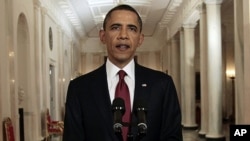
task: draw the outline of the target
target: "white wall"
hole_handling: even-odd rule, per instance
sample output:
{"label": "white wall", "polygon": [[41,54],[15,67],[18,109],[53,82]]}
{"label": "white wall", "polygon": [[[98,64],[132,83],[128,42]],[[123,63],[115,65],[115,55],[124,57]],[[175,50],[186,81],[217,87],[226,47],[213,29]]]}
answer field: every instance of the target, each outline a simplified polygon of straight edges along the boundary
{"label": "white wall", "polygon": [[[18,141],[19,139],[19,119],[18,108],[24,108],[25,140],[26,141],[42,140],[45,134],[45,128],[44,113],[47,108],[50,108],[50,99],[49,66],[51,64],[55,66],[55,82],[54,86],[55,92],[55,107],[54,120],[63,120],[63,115],[62,115],[68,83],[74,74],[71,72],[80,64],[78,59],[80,55],[80,40],[72,27],[59,10],[56,10],[58,5],[55,5],[55,1],[26,0],[21,1],[17,0],[0,0],[0,17],[2,22],[0,22],[0,39],[1,43],[0,52],[0,104],[0,112],[1,126],[3,127],[2,122],[6,117],[10,117],[13,122],[15,138]],[[24,85],[24,99],[23,103],[19,104],[20,101],[18,95],[20,85]],[[51,27],[53,32],[53,50],[49,50],[49,27]],[[0,129],[0,141],[3,141],[3,132],[1,127]],[[21,14],[23,18],[19,19]]]}

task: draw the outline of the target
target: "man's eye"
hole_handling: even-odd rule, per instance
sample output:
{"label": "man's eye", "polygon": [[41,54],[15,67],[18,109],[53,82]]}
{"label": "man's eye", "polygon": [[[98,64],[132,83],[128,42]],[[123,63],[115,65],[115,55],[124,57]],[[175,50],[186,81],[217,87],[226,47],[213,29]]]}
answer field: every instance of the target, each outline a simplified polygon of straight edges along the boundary
{"label": "man's eye", "polygon": [[137,29],[138,28],[133,27],[128,28],[132,31],[135,31],[136,33]]}
{"label": "man's eye", "polygon": [[117,30],[121,27],[117,26],[113,26],[112,25],[111,30]]}

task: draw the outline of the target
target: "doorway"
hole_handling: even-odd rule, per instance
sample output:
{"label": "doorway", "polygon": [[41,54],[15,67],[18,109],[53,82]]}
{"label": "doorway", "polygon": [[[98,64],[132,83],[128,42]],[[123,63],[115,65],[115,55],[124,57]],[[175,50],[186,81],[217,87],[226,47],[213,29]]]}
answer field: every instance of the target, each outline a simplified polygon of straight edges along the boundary
{"label": "doorway", "polygon": [[50,65],[49,67],[49,71],[50,85],[50,114],[52,118],[55,118],[55,67],[54,65]]}

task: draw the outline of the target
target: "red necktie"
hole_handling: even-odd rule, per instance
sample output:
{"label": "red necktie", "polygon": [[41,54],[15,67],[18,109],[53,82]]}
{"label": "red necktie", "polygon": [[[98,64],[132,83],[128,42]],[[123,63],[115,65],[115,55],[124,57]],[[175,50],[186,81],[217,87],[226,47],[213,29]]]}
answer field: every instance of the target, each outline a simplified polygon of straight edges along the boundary
{"label": "red necktie", "polygon": [[[121,70],[118,72],[119,76],[119,81],[116,87],[115,96],[115,97],[119,97],[123,99],[125,103],[125,113],[122,119],[123,122],[126,123],[130,123],[131,113],[131,108],[130,99],[129,90],[127,85],[125,81],[124,80],[125,75],[127,75],[125,71]],[[129,127],[127,126],[123,126],[122,129],[123,141],[127,141],[127,136],[129,131]]]}

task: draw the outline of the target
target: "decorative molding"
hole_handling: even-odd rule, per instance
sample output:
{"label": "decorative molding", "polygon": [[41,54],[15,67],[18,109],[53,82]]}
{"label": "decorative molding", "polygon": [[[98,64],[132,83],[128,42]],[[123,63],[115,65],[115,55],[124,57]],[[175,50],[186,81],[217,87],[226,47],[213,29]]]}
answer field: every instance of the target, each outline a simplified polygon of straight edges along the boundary
{"label": "decorative molding", "polygon": [[195,11],[192,11],[188,17],[187,16],[185,20],[184,18],[183,25],[190,25],[187,27],[191,27],[194,28],[197,24],[197,22],[200,18],[200,14],[198,10],[193,10]]}
{"label": "decorative molding", "polygon": [[169,29],[168,37],[167,35],[167,40],[169,39],[177,33],[182,26],[188,27],[190,28],[197,25],[197,21],[199,20],[200,16],[199,10],[197,9],[200,5],[203,2],[200,0],[184,0],[179,7],[177,7],[175,15],[172,15],[176,17],[174,18],[172,18],[167,25],[167,27],[165,27]]}
{"label": "decorative molding", "polygon": [[[55,23],[55,25],[60,25],[65,33],[70,36],[72,35],[76,37],[85,37],[85,33],[82,24],[80,24],[80,27],[74,25],[71,20],[64,12],[62,8],[60,7],[61,5],[59,4],[61,1],[68,2],[67,4],[69,4],[69,0],[55,0],[57,1],[49,0],[33,0],[35,10],[40,10],[42,16],[45,17],[43,16],[47,17]],[[73,11],[74,9],[75,8],[70,7]]]}
{"label": "decorative molding", "polygon": [[222,0],[204,0],[204,3],[209,4],[220,4],[224,1]]}
{"label": "decorative molding", "polygon": [[179,6],[182,4],[183,0],[173,0],[171,1],[170,1],[169,5],[167,9],[168,9],[165,13],[162,19],[159,23],[159,28],[162,29],[166,27],[168,23],[172,20],[177,11]]}
{"label": "decorative molding", "polygon": [[186,23],[182,25],[184,29],[185,28],[195,28],[197,24],[197,22],[195,23]]}
{"label": "decorative molding", "polygon": [[86,35],[83,25],[82,27],[82,23],[81,23],[79,18],[74,9],[74,8],[69,1],[70,0],[59,0],[58,3],[60,7],[64,13],[65,15],[69,20],[75,29],[75,31],[79,34],[81,35],[79,36],[85,36],[85,33]]}
{"label": "decorative molding", "polygon": [[38,7],[41,7],[42,4],[40,0],[33,0],[34,5]]}
{"label": "decorative molding", "polygon": [[[102,23],[106,14],[108,11],[110,9],[116,5],[119,4],[124,3],[135,6],[135,7],[140,15],[142,19],[143,23],[145,21],[148,14],[150,10],[150,8],[152,4],[152,0],[132,0],[134,1],[126,0],[116,0],[112,1],[108,0],[101,0],[103,1],[97,0],[87,0],[95,23],[95,25],[102,25]],[[101,28],[100,26],[99,28]]]}
{"label": "decorative molding", "polygon": [[206,13],[206,5],[203,3],[202,3],[198,5],[197,8],[197,10],[201,13],[199,14]]}

